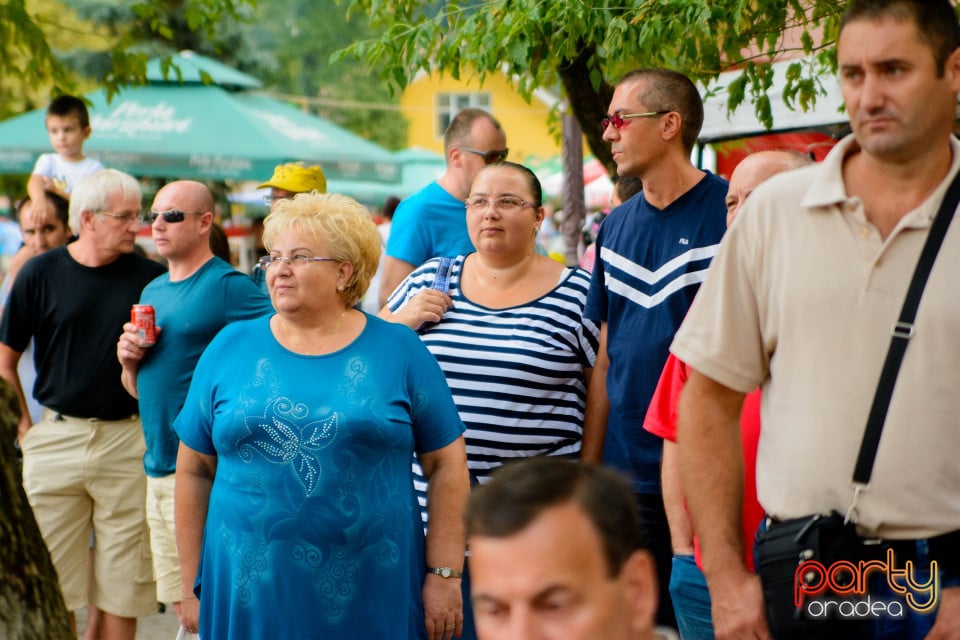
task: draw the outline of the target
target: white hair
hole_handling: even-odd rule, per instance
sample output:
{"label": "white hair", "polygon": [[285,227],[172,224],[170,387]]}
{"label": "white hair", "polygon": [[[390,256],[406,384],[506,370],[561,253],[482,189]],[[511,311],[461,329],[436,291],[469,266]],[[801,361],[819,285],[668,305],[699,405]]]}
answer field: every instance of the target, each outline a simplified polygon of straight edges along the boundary
{"label": "white hair", "polygon": [[69,221],[72,231],[79,236],[81,229],[81,215],[82,211],[98,212],[108,210],[110,197],[117,193],[122,193],[124,201],[136,197],[138,201],[142,199],[142,191],[138,182],[133,176],[114,169],[102,169],[91,174],[82,179],[74,188],[71,193],[69,209]]}

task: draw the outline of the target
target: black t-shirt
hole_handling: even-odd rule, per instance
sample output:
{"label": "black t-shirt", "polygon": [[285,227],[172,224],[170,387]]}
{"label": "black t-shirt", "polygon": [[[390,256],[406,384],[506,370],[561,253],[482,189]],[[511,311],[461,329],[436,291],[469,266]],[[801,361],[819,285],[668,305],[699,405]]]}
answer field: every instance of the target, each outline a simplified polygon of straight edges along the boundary
{"label": "black t-shirt", "polygon": [[124,323],[129,319],[131,306],[139,301],[142,288],[166,270],[161,264],[135,254],[124,254],[112,263],[94,268],[75,262],[65,246],[44,253],[31,259],[24,265],[13,284],[0,324],[0,341],[19,353],[25,351],[31,338],[35,339],[35,361],[37,376],[33,394],[41,404],[66,415],[107,420],[120,419],[138,413],[137,401],[128,394],[120,382],[121,368],[116,355],[116,346]]}

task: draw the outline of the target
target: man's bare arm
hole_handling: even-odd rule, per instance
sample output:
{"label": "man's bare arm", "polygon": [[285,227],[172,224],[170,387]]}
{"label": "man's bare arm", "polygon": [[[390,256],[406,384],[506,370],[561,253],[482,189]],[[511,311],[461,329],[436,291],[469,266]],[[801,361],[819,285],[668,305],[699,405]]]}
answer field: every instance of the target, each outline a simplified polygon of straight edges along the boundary
{"label": "man's bare arm", "polygon": [[0,377],[9,382],[17,393],[21,414],[18,429],[17,439],[21,440],[32,425],[29,411],[17,368],[23,352],[17,352],[5,344],[0,343]]}
{"label": "man's bare arm", "polygon": [[597,354],[587,391],[587,396],[580,461],[598,464],[602,463],[604,444],[610,407],[609,399],[607,393],[606,381],[609,362],[607,351],[607,322],[601,323],[599,343]]}
{"label": "man's bare arm", "polygon": [[661,466],[661,483],[664,505],[670,532],[672,546],[674,554],[681,555],[690,555],[694,553],[693,538],[693,526],[688,512],[686,508],[679,462],[679,452],[677,443],[664,439]]}
{"label": "man's bare arm", "polygon": [[409,263],[390,256],[384,255],[383,268],[379,293],[378,298],[378,306],[382,309],[386,304],[388,298],[400,283],[413,271],[416,266]]}
{"label": "man's bare arm", "polygon": [[55,206],[45,197],[47,190],[69,200],[69,194],[66,194],[59,190],[54,188],[50,179],[40,174],[32,174],[28,180],[27,185],[27,192],[31,201],[31,207],[38,207],[37,211],[46,211],[48,216],[56,216]]}
{"label": "man's bare arm", "polygon": [[759,579],[747,569],[742,554],[742,536],[740,528],[743,488],[743,460],[740,433],[740,412],[746,394],[733,390],[691,369],[689,378],[681,395],[678,420],[680,465],[684,490],[702,550],[704,569],[712,599],[712,612],[717,639],[750,638],[769,640]]}

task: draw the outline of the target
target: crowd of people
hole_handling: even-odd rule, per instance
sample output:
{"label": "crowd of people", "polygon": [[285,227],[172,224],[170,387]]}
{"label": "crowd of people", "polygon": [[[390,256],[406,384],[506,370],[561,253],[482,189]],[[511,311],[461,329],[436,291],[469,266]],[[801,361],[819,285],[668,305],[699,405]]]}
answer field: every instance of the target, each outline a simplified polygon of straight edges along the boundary
{"label": "crowd of people", "polygon": [[[960,266],[960,228],[951,225],[960,195],[960,143],[952,136],[960,81],[960,26],[948,0],[853,0],[846,9],[836,47],[840,83],[852,130],[820,164],[786,149],[748,155],[728,181],[690,162],[704,116],[701,95],[689,78],[673,69],[636,69],[619,79],[601,126],[617,167],[619,200],[597,227],[592,257],[569,267],[539,252],[536,237],[547,216],[537,175],[508,158],[506,131],[487,110],[465,109],[452,119],[444,137],[446,170],[438,179],[401,202],[379,230],[364,205],[329,192],[319,166],[280,165],[268,182],[270,211],[263,224],[264,255],[250,278],[216,255],[215,199],[205,184],[182,180],[161,187],[144,216],[139,182],[82,155],[90,125],[82,102],[65,96],[50,103],[46,123],[55,153],[40,158],[17,216],[25,241],[3,286],[0,375],[19,396],[23,485],[52,558],[67,608],[92,612],[85,638],[134,639],[138,618],[171,603],[185,632],[205,638],[323,638],[704,640],[803,638],[945,640],[960,638],[960,467],[956,460],[960,308],[951,276]],[[145,220],[165,266],[133,252],[137,231]],[[128,319],[135,303],[156,309],[155,341]],[[845,615],[843,604],[883,601],[886,615]],[[877,570],[848,584],[835,566]],[[818,619],[809,605],[831,599],[836,612]],[[823,585],[801,569],[822,562]],[[900,313],[908,288],[920,306]],[[926,602],[904,593],[928,585]]]}

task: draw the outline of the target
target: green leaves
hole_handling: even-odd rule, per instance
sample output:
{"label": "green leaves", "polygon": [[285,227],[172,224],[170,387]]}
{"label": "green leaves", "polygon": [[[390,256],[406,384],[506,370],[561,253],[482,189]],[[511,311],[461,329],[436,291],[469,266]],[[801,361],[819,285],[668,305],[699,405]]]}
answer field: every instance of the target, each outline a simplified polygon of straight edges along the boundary
{"label": "green leaves", "polygon": [[22,80],[22,87],[49,86],[53,94],[71,92],[75,84],[66,69],[54,55],[47,36],[33,14],[29,13],[23,0],[8,0],[0,4],[0,59],[4,60],[0,68],[0,88],[10,91],[10,104],[4,104],[0,116],[20,110],[21,100],[12,97],[19,94],[20,99],[27,97],[14,89]]}
{"label": "green leaves", "polygon": [[[822,91],[817,75],[835,70],[833,50],[844,0],[338,0],[338,4],[308,0],[269,0],[270,25],[255,22],[241,34],[235,25],[256,15],[255,0],[133,0],[129,3],[103,0],[31,0],[30,7],[44,6],[45,13],[29,12],[25,0],[0,0],[0,88],[7,97],[4,116],[46,100],[51,92],[76,90],[79,79],[55,55],[61,34],[89,38],[88,49],[99,52],[110,72],[92,80],[106,83],[112,92],[124,82],[142,82],[144,60],[157,54],[157,43],[171,50],[202,47],[235,55],[245,46],[258,75],[273,78],[273,85],[292,94],[315,96],[348,93],[336,76],[363,77],[383,96],[400,92],[419,71],[447,73],[453,77],[507,71],[525,97],[540,87],[562,91],[585,131],[592,130],[596,114],[605,110],[615,82],[625,71],[642,66],[664,66],[680,70],[705,87],[724,70],[745,68],[744,79],[728,87],[728,107],[750,101],[762,122],[769,124],[769,101],[762,99],[772,86],[762,70],[773,56],[807,56],[809,60],[790,68],[783,96],[793,108],[809,109]],[[589,136],[594,154],[603,160],[609,149]],[[276,40],[265,47],[250,35],[265,33]],[[364,27],[343,29],[342,13]],[[81,16],[65,28],[67,6]]]}
{"label": "green leaves", "polygon": [[[729,110],[749,100],[763,125],[773,125],[769,95],[774,80],[765,61],[779,54],[816,56],[816,64],[791,66],[783,96],[791,107],[809,109],[821,91],[815,75],[826,70],[819,53],[832,47],[844,3],[839,0],[501,0],[462,0],[456,3],[427,0],[344,0],[352,13],[366,13],[373,25],[384,25],[384,30],[370,41],[352,43],[336,54],[337,61],[349,56],[365,62],[395,88],[400,90],[418,71],[445,72],[457,78],[468,70],[481,76],[506,68],[525,97],[541,86],[555,89],[559,79],[570,108],[589,132],[597,114],[606,110],[613,84],[621,74],[635,67],[662,66],[678,69],[706,86],[724,70],[742,66],[745,74],[727,88]],[[592,152],[605,162],[610,152],[599,136],[587,135]]]}
{"label": "green leaves", "polygon": [[[165,43],[168,49],[190,48],[201,41],[198,34],[214,49],[225,44],[226,23],[243,19],[254,5],[254,0],[157,0],[121,3],[98,0],[74,0],[66,6],[55,0],[34,0],[29,11],[24,0],[3,0],[0,4],[0,55],[6,64],[0,66],[0,87],[20,86],[20,91],[3,93],[10,96],[36,92],[37,100],[8,98],[0,108],[0,117],[48,102],[50,94],[78,91],[82,81],[104,83],[111,98],[123,84],[136,84],[145,82],[145,62],[157,53],[156,43]],[[88,79],[61,62],[68,56],[91,63],[83,68],[94,77]]]}

